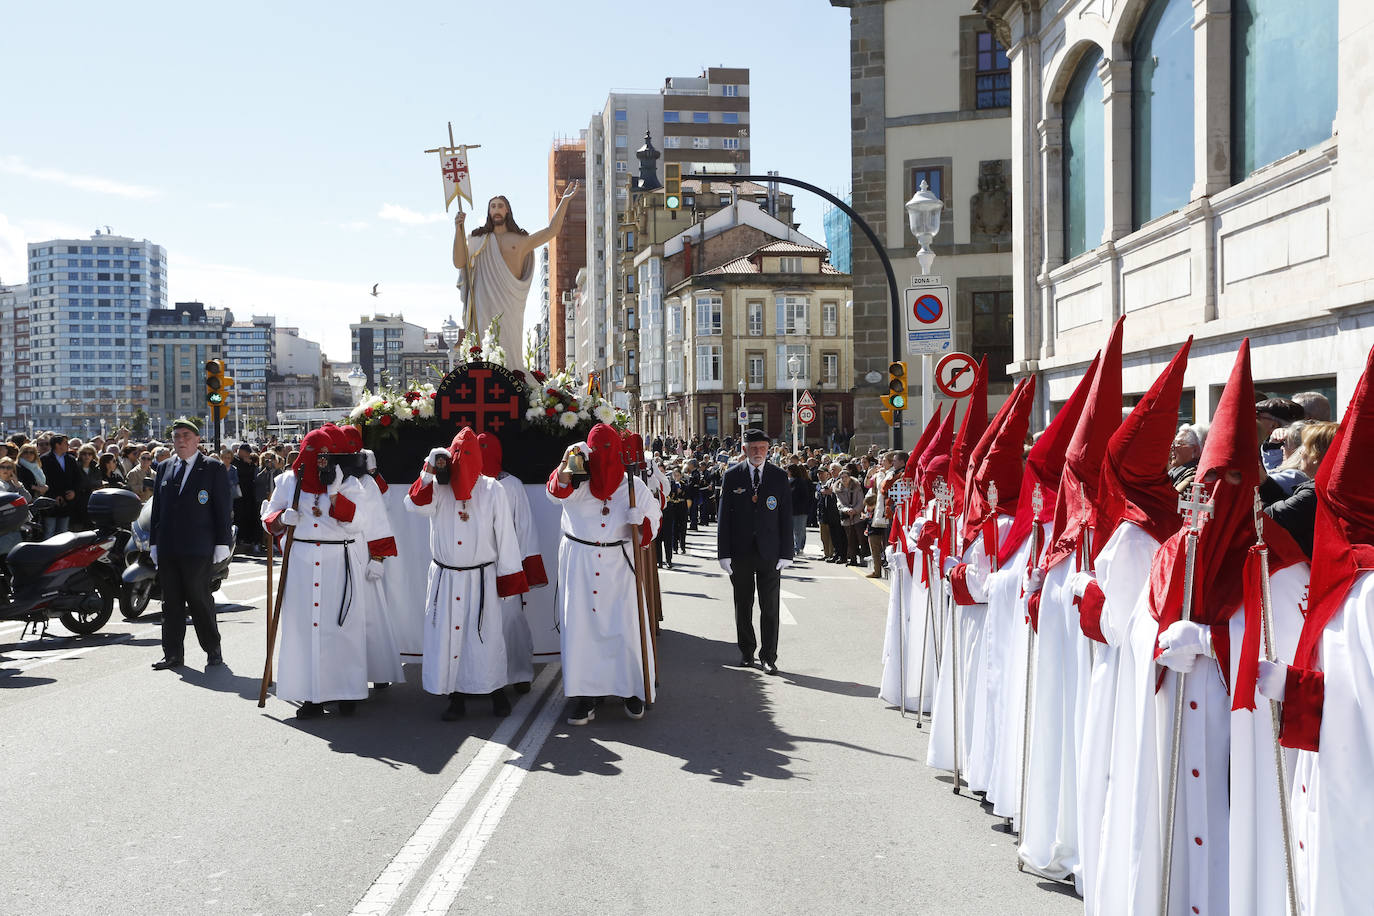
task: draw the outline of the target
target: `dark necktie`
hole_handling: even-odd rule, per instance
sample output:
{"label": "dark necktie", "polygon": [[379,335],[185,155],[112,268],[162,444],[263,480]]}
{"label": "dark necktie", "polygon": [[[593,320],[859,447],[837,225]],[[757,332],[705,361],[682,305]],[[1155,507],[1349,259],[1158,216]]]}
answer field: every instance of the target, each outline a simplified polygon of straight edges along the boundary
{"label": "dark necktie", "polygon": [[181,459],[178,459],[174,477],[174,485],[178,495],[183,485],[185,475],[188,468],[188,463]]}
{"label": "dark necktie", "polygon": [[756,491],[760,485],[760,469],[756,466],[753,470],[753,486]]}

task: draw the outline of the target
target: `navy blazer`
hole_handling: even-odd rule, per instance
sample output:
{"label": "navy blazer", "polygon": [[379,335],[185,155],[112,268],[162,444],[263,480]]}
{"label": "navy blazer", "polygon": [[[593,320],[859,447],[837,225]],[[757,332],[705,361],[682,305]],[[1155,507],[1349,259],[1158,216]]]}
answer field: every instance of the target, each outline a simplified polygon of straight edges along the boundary
{"label": "navy blazer", "polygon": [[173,472],[177,460],[174,454],[157,466],[152,498],[150,544],[158,547],[160,556],[212,557],[216,545],[232,546],[232,506],[227,472],[221,460],[202,455],[197,458],[180,490],[176,487]]}
{"label": "navy blazer", "polygon": [[788,475],[776,465],[766,462],[762,467],[757,503],[753,500],[752,469],[747,460],[729,467],[722,480],[718,506],[718,559],[757,555],[764,563],[793,558],[793,531],[791,493]]}

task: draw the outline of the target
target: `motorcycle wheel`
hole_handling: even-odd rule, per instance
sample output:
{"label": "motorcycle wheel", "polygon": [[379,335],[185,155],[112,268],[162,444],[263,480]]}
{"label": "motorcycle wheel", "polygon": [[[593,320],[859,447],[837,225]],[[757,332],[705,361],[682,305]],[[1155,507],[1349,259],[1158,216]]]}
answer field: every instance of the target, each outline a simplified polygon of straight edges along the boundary
{"label": "motorcycle wheel", "polygon": [[[84,597],[80,608],[62,612],[59,619],[66,628],[79,635],[90,635],[102,628],[111,618],[119,589],[119,585],[106,576],[96,573],[96,590]],[[99,564],[91,568],[96,569]]]}
{"label": "motorcycle wheel", "polygon": [[150,603],[155,580],[150,578],[133,585],[122,585],[119,594],[119,608],[122,616],[126,619],[136,619],[144,613]]}

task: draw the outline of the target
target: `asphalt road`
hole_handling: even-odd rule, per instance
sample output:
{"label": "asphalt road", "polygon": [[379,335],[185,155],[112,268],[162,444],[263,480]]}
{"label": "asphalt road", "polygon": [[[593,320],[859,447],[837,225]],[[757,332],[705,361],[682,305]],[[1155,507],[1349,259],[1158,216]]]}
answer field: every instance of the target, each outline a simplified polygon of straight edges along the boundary
{"label": "asphalt road", "polygon": [[951,794],[949,778],[924,767],[925,733],[876,699],[887,592],[857,571],[809,561],[786,572],[778,676],[738,668],[728,583],[714,562],[714,531],[691,534],[691,554],[661,574],[665,608],[659,702],[637,723],[608,703],[589,727],[567,726],[557,664],[545,665],[509,719],[497,720],[475,699],[464,723],[439,722],[444,701],[421,692],[417,666],[408,683],[377,692],[355,717],[296,722],[292,705],[271,698],[263,711],[255,706],[265,647],[262,561],[236,560],[218,606],[227,667],[209,670],[188,632],[188,669],[154,673],[148,666],[159,657],[157,604],[139,621],[114,620],[99,635],[20,639],[20,625],[0,623],[0,831],[8,854],[0,858],[0,911],[37,914],[658,913],[1071,913],[1082,905],[1059,887],[1016,871],[1012,840],[976,799]]}

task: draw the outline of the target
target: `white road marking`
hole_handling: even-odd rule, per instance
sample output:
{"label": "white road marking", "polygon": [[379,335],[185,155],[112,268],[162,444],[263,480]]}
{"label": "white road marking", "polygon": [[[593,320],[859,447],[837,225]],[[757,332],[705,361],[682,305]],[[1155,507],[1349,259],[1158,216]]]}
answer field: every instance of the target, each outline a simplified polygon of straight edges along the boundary
{"label": "white road marking", "polygon": [[408,916],[428,916],[447,913],[455,901],[478,858],[508,809],[525,777],[533,767],[538,754],[558,719],[562,716],[564,706],[556,695],[551,697],[513,755],[507,757],[504,767],[408,910]]}
{"label": "white road marking", "polygon": [[782,600],[780,591],[779,606],[779,620],[781,625],[797,625],[797,621],[790,611],[786,602]]}
{"label": "white road marking", "polygon": [[[56,655],[46,656],[36,655],[13,660],[18,662],[16,673],[24,673],[47,664],[76,657],[110,645],[125,642],[132,638],[131,634],[97,645],[87,646]],[[0,662],[0,667],[5,663]]]}
{"label": "white road marking", "polygon": [[[559,671],[559,664],[545,665],[533,684],[522,714],[507,717],[489,739],[485,741],[454,783],[398,852],[353,909],[354,916],[385,913],[389,911],[486,779],[535,707],[537,701]],[[562,707],[553,696],[548,704],[556,708]]]}

